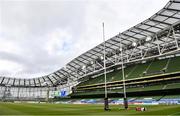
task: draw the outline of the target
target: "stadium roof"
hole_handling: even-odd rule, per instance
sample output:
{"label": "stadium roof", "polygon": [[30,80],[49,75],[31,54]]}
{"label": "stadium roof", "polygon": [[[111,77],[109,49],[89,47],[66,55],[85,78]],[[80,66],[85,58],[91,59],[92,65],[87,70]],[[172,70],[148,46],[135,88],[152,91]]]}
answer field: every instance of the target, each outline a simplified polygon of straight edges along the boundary
{"label": "stadium roof", "polygon": [[[106,62],[107,66],[113,66],[121,63],[122,59],[120,57],[120,46],[122,47],[123,53],[123,62],[132,62],[141,59],[147,58],[153,56],[159,56],[170,52],[179,51],[179,45],[180,31],[179,33],[180,25],[180,0],[172,0],[167,3],[167,5],[158,12],[146,20],[121,33],[120,33],[109,39],[105,42],[106,48]],[[48,75],[36,78],[30,79],[21,79],[4,77],[0,77],[0,85],[21,86],[31,87],[52,86],[61,85],[65,84],[69,81],[73,82],[77,80],[82,77],[86,76],[95,72],[97,72],[103,68],[103,59],[101,58],[103,55],[103,50],[104,42],[95,47],[79,56],[68,63],[65,67],[58,70]]]}

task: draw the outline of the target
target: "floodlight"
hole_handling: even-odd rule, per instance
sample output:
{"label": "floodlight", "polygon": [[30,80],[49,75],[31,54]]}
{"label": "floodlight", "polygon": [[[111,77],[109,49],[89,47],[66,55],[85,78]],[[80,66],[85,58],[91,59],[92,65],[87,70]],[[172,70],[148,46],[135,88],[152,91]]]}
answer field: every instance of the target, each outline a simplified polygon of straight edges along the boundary
{"label": "floodlight", "polygon": [[122,52],[122,48],[120,48],[121,53]]}
{"label": "floodlight", "polygon": [[147,42],[152,40],[152,37],[151,36],[147,36],[146,39]]}
{"label": "floodlight", "polygon": [[103,56],[100,57],[103,61],[104,57]]}
{"label": "floodlight", "polygon": [[82,67],[83,71],[86,67],[84,64]]}
{"label": "floodlight", "polygon": [[91,61],[91,64],[94,64],[94,61]]}
{"label": "floodlight", "polygon": [[42,84],[43,86],[48,84],[49,83],[45,82]]}
{"label": "floodlight", "polygon": [[136,41],[135,43],[134,41],[132,44],[133,47],[136,47],[137,45]]}

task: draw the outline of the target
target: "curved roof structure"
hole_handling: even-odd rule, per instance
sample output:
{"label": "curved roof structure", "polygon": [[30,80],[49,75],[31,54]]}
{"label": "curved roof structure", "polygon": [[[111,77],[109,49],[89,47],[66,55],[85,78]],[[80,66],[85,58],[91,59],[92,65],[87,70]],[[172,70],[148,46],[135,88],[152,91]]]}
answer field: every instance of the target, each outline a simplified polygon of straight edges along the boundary
{"label": "curved roof structure", "polygon": [[[120,64],[122,60],[125,62],[133,62],[138,60],[145,59],[150,57],[159,56],[170,53],[179,51],[180,35],[180,0],[172,0],[167,3],[165,7],[155,14],[146,20],[121,33],[120,33],[109,39],[105,42],[106,48],[106,65],[109,67],[114,66]],[[4,77],[0,77],[0,85],[4,85],[32,87],[39,87],[48,85],[49,86],[54,86],[66,84],[71,81],[75,81],[83,77],[90,75],[99,71],[103,69],[103,59],[100,58],[103,56],[103,47],[104,43],[102,43],[79,56],[74,59],[65,66],[65,68],[62,68],[48,75],[36,78],[30,79],[21,79]],[[120,58],[120,47],[122,44],[123,55],[123,59]],[[147,37],[150,38],[150,41],[147,41]],[[135,46],[131,45],[136,42]]]}

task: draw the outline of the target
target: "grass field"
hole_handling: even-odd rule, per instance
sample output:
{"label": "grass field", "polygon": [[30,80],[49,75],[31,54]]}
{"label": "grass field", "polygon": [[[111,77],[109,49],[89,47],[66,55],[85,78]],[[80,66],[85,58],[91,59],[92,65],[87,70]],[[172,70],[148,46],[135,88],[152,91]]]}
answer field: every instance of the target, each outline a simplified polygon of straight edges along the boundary
{"label": "grass field", "polygon": [[124,110],[122,106],[116,105],[110,105],[111,111],[104,111],[103,109],[103,105],[84,105],[58,104],[37,104],[19,103],[0,103],[0,115],[65,115],[63,116],[68,115],[66,116],[73,115],[77,115],[75,116],[84,115],[92,115],[96,116],[101,115],[180,115],[180,105],[168,105],[170,106],[164,105],[148,106],[144,106],[149,110],[144,112],[139,112],[135,111],[135,107],[137,106],[129,106],[131,107],[127,110]]}

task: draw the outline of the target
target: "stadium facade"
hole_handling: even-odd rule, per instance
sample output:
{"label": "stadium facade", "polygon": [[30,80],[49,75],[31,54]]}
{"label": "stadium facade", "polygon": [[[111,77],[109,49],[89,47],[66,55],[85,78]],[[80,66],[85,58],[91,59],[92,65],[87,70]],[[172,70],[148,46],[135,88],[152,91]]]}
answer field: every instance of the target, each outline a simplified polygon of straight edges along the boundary
{"label": "stadium facade", "polygon": [[[152,95],[157,93],[162,92],[161,94],[178,94],[177,91],[180,91],[180,21],[180,0],[170,0],[162,9],[152,16],[146,20],[128,29],[123,32],[116,35],[105,42],[105,52],[107,71],[107,80],[108,94],[112,97],[120,97],[122,94],[122,81],[121,66],[122,62],[124,63],[126,82],[127,90],[128,94],[133,96],[139,95],[143,95],[144,92],[147,95]],[[28,79],[24,78],[0,77],[0,98],[3,100],[9,99],[26,100],[32,100],[48,98],[52,96],[53,98],[55,92],[60,91],[62,94],[64,90],[73,97],[92,97],[92,93],[97,93],[98,97],[102,97],[104,93],[103,66],[103,50],[104,44],[102,43],[95,47],[75,58],[73,60],[66,64],[66,66],[50,74],[45,76]],[[120,56],[122,51],[122,57]]]}

